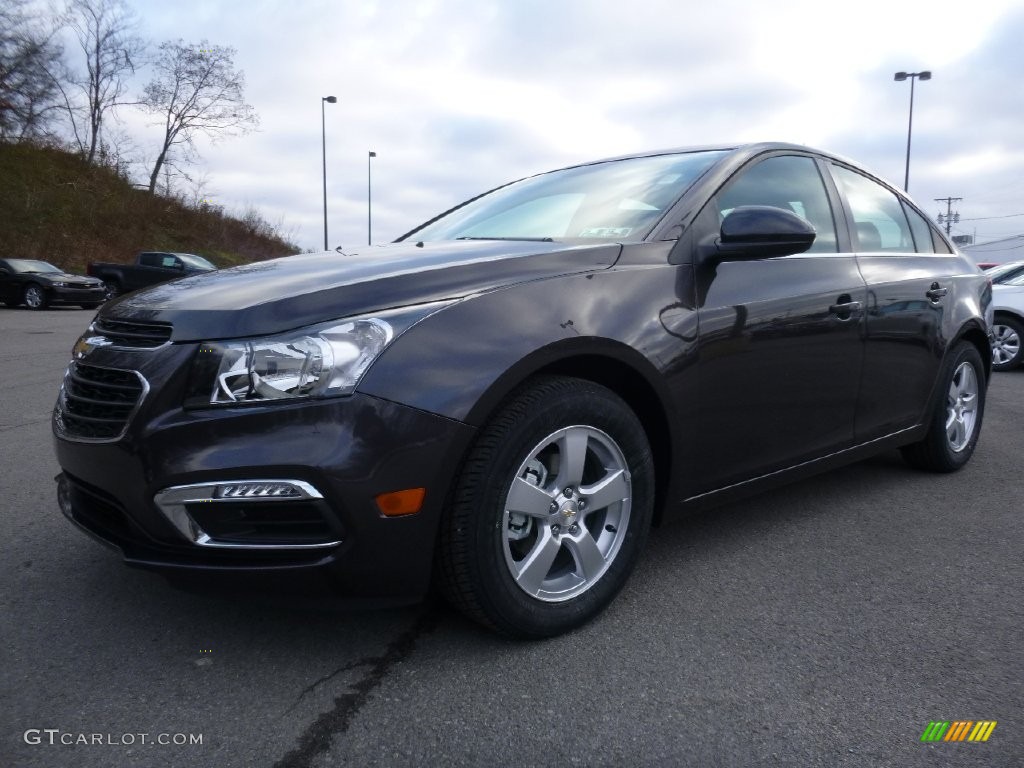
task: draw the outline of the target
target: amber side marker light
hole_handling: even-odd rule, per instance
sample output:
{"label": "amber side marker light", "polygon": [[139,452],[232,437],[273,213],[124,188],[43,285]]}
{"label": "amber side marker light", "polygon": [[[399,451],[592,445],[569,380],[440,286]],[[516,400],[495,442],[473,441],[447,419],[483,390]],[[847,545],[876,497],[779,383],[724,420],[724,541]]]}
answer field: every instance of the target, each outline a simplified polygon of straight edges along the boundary
{"label": "amber side marker light", "polygon": [[377,505],[382,514],[389,517],[401,516],[414,514],[420,511],[425,495],[425,488],[414,488],[377,495],[375,499]]}

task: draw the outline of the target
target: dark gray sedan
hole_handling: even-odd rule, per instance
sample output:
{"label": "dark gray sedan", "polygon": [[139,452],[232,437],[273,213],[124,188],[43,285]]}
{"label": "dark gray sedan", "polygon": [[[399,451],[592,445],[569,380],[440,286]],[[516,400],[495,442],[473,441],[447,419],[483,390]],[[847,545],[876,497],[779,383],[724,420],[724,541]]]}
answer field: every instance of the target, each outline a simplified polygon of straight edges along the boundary
{"label": "dark gray sedan", "polygon": [[901,448],[910,465],[938,472],[956,471],[970,459],[980,435],[991,362],[991,284],[902,192],[843,158],[792,144],[667,150],[579,165],[508,184],[433,219],[392,244],[347,254],[307,254],[182,278],[110,301],[76,345],[54,413],[61,509],[74,523],[120,550],[127,562],[206,588],[240,578],[278,592],[288,580],[365,600],[415,600],[435,581],[453,604],[478,621],[510,636],[545,637],[576,628],[612,601],[635,565],[652,524],[890,449]]}
{"label": "dark gray sedan", "polygon": [[43,309],[52,304],[70,304],[93,310],[106,299],[102,281],[94,278],[71,274],[45,261],[25,259],[0,259],[0,302],[9,306],[24,305],[33,310]]}

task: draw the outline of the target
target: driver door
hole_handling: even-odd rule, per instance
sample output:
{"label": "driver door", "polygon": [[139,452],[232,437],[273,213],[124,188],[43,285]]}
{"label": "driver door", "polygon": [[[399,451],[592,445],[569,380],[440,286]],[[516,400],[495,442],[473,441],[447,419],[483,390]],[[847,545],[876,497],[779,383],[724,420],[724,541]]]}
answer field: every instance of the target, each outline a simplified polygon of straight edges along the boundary
{"label": "driver door", "polygon": [[863,324],[866,288],[853,253],[840,251],[832,199],[817,161],[811,156],[778,153],[747,165],[714,196],[695,222],[695,243],[714,242],[725,214],[740,206],[767,205],[793,212],[816,227],[815,242],[807,253],[763,259],[703,260],[700,252],[694,254],[699,323],[697,440],[700,447],[693,474],[699,493],[712,491],[851,446],[864,352]]}

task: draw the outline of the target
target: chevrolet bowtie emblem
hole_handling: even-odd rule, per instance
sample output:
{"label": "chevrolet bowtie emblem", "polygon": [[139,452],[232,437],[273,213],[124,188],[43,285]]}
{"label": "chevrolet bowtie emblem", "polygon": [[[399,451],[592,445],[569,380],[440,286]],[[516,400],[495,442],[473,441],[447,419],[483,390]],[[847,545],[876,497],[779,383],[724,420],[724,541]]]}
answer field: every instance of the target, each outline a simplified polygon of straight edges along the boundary
{"label": "chevrolet bowtie emblem", "polygon": [[95,348],[112,345],[113,341],[102,336],[84,336],[79,338],[73,348],[73,356],[75,360],[79,360],[83,358]]}

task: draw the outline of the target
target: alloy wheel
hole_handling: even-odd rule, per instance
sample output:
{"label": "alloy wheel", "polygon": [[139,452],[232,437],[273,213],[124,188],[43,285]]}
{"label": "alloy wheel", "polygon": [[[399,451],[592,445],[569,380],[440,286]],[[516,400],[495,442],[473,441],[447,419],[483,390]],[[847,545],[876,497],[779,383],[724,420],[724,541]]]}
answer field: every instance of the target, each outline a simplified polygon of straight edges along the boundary
{"label": "alloy wheel", "polygon": [[1008,364],[1017,358],[1020,353],[1021,339],[1019,334],[1012,326],[996,323],[993,327],[994,340],[992,345],[993,363],[1000,366]]}
{"label": "alloy wheel", "polygon": [[979,390],[977,374],[974,367],[968,362],[963,362],[957,367],[950,384],[947,400],[946,435],[951,449],[955,452],[963,450],[973,435],[977,419],[978,396]]}
{"label": "alloy wheel", "polygon": [[41,309],[45,302],[45,297],[42,291],[38,286],[32,285],[25,290],[24,299],[26,305],[31,309]]}
{"label": "alloy wheel", "polygon": [[592,587],[605,573],[618,553],[629,526],[632,492],[630,473],[623,452],[610,436],[595,427],[577,425],[558,430],[540,441],[521,464],[506,499],[502,523],[503,548],[506,564],[517,586],[532,597],[545,602],[560,602],[574,598]]}

